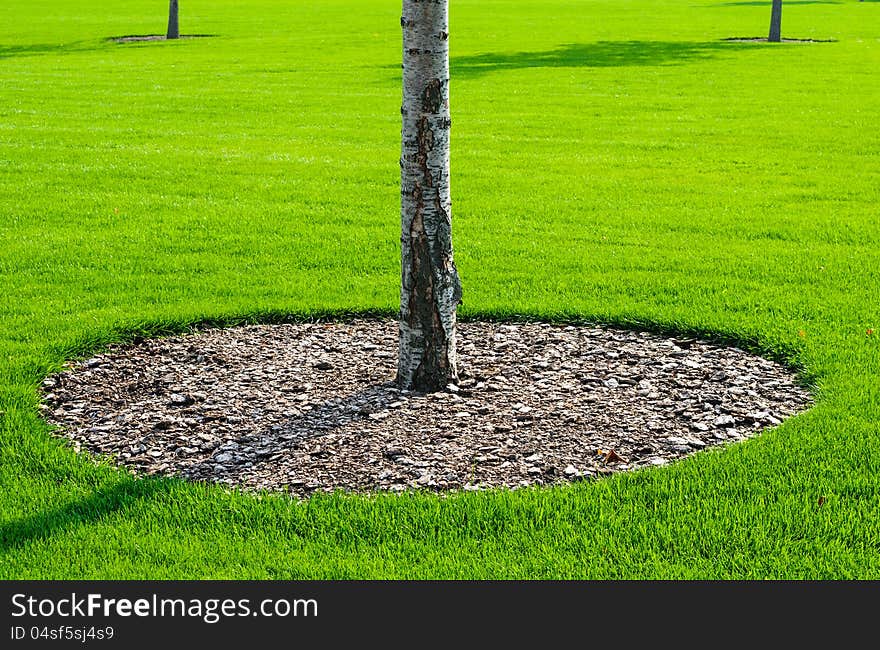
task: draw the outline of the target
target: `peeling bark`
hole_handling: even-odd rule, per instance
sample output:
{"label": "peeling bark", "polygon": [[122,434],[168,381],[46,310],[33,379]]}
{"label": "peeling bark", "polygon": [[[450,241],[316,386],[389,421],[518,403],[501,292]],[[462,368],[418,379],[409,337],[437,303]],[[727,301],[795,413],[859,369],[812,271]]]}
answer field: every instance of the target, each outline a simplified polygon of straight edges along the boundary
{"label": "peeling bark", "polygon": [[169,15],[166,40],[179,39],[178,12],[178,0],[170,0],[169,9]]}
{"label": "peeling bark", "polygon": [[771,42],[781,42],[781,24],[782,4],[782,0],[772,0],[771,19],[768,41]]}
{"label": "peeling bark", "polygon": [[399,328],[398,384],[403,388],[426,392],[440,390],[458,379],[458,363],[456,347],[456,309],[461,300],[461,285],[453,257],[452,243],[449,153],[450,133],[448,37],[448,0],[403,0],[403,81],[401,177],[401,294]]}

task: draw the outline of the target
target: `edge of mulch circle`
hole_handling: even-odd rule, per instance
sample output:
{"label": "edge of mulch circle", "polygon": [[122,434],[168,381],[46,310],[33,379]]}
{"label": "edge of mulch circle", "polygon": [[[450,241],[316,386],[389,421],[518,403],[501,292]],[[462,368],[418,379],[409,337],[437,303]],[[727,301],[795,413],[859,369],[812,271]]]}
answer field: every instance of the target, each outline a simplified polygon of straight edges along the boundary
{"label": "edge of mulch circle", "polygon": [[[120,44],[136,42],[145,42],[164,41],[168,40],[164,34],[154,34],[150,35],[127,35],[107,38],[107,40]],[[171,40],[178,40],[204,38],[210,38],[217,35],[212,34],[181,34],[178,39]]]}

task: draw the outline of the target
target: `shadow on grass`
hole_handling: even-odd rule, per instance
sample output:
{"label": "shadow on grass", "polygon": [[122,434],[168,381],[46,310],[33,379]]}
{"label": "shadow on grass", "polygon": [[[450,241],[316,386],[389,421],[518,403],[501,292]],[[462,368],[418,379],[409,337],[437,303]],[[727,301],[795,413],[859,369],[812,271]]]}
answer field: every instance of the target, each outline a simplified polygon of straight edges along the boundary
{"label": "shadow on grass", "polygon": [[68,54],[88,52],[102,49],[102,45],[91,41],[79,41],[71,43],[59,44],[0,45],[0,59],[34,56]]}
{"label": "shadow on grass", "polygon": [[533,68],[594,68],[671,65],[711,59],[737,48],[736,44],[720,42],[610,41],[602,41],[585,44],[566,44],[552,50],[508,53],[489,53],[467,56],[453,57],[450,62],[451,72],[454,77],[474,77],[493,72]]}
{"label": "shadow on grass", "polygon": [[94,523],[115,512],[123,510],[139,500],[146,499],[170,489],[171,483],[168,479],[147,478],[140,480],[126,480],[111,487],[97,489],[92,494],[70,502],[53,509],[49,509],[34,515],[3,523],[0,527],[0,551],[7,551],[35,540],[46,539],[58,533],[81,525]]}
{"label": "shadow on grass", "polygon": [[[114,43],[133,43],[137,45],[149,45],[151,41],[166,41],[164,35],[128,35],[116,37],[110,37],[97,41],[80,41],[58,44],[40,44],[8,45],[0,44],[0,59],[50,55],[58,55],[82,53],[102,50]],[[215,34],[188,34],[181,36],[180,40],[198,39],[215,37]]]}

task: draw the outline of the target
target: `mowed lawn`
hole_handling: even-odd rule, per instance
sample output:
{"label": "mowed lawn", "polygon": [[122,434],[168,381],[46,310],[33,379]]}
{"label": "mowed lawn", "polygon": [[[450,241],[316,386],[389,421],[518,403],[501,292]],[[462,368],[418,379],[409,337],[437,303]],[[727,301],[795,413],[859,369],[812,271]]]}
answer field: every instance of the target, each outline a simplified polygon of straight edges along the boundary
{"label": "mowed lawn", "polygon": [[669,466],[559,488],[455,494],[321,495],[302,503],[282,495],[249,495],[172,479],[140,479],[74,452],[53,436],[39,414],[38,386],[66,360],[142,333],[181,331],[194,323],[305,318],[324,313],[396,312],[399,276],[400,5],[397,0],[183,0],[180,32],[212,36],[173,42],[115,44],[108,37],[165,32],[167,1],[36,0],[2,5],[0,28],[0,578],[674,578],[880,578],[880,83],[880,2],[785,1],[782,36],[832,42],[771,45],[722,40],[767,35],[770,3],[649,0],[451,0],[452,152],[455,251],[465,289],[461,318],[509,317],[606,322],[722,337],[790,362],[815,389],[815,408],[754,439]]}

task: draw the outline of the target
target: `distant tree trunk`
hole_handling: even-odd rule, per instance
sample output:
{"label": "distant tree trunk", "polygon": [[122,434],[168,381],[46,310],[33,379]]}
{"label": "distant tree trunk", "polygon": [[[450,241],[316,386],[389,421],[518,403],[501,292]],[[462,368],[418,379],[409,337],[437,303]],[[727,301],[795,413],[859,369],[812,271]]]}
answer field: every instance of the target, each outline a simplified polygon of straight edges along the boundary
{"label": "distant tree trunk", "polygon": [[178,0],[170,0],[168,25],[166,39],[170,40],[179,38],[178,13]]}
{"label": "distant tree trunk", "polygon": [[461,285],[454,261],[452,244],[449,152],[450,138],[448,35],[448,0],[403,0],[403,84],[401,176],[401,294],[399,324],[398,384],[405,389],[427,392],[441,390],[458,379],[458,364],[456,344],[456,310],[461,298]]}
{"label": "distant tree trunk", "polygon": [[772,0],[771,20],[768,41],[771,42],[781,42],[781,24],[782,4],[782,0]]}

